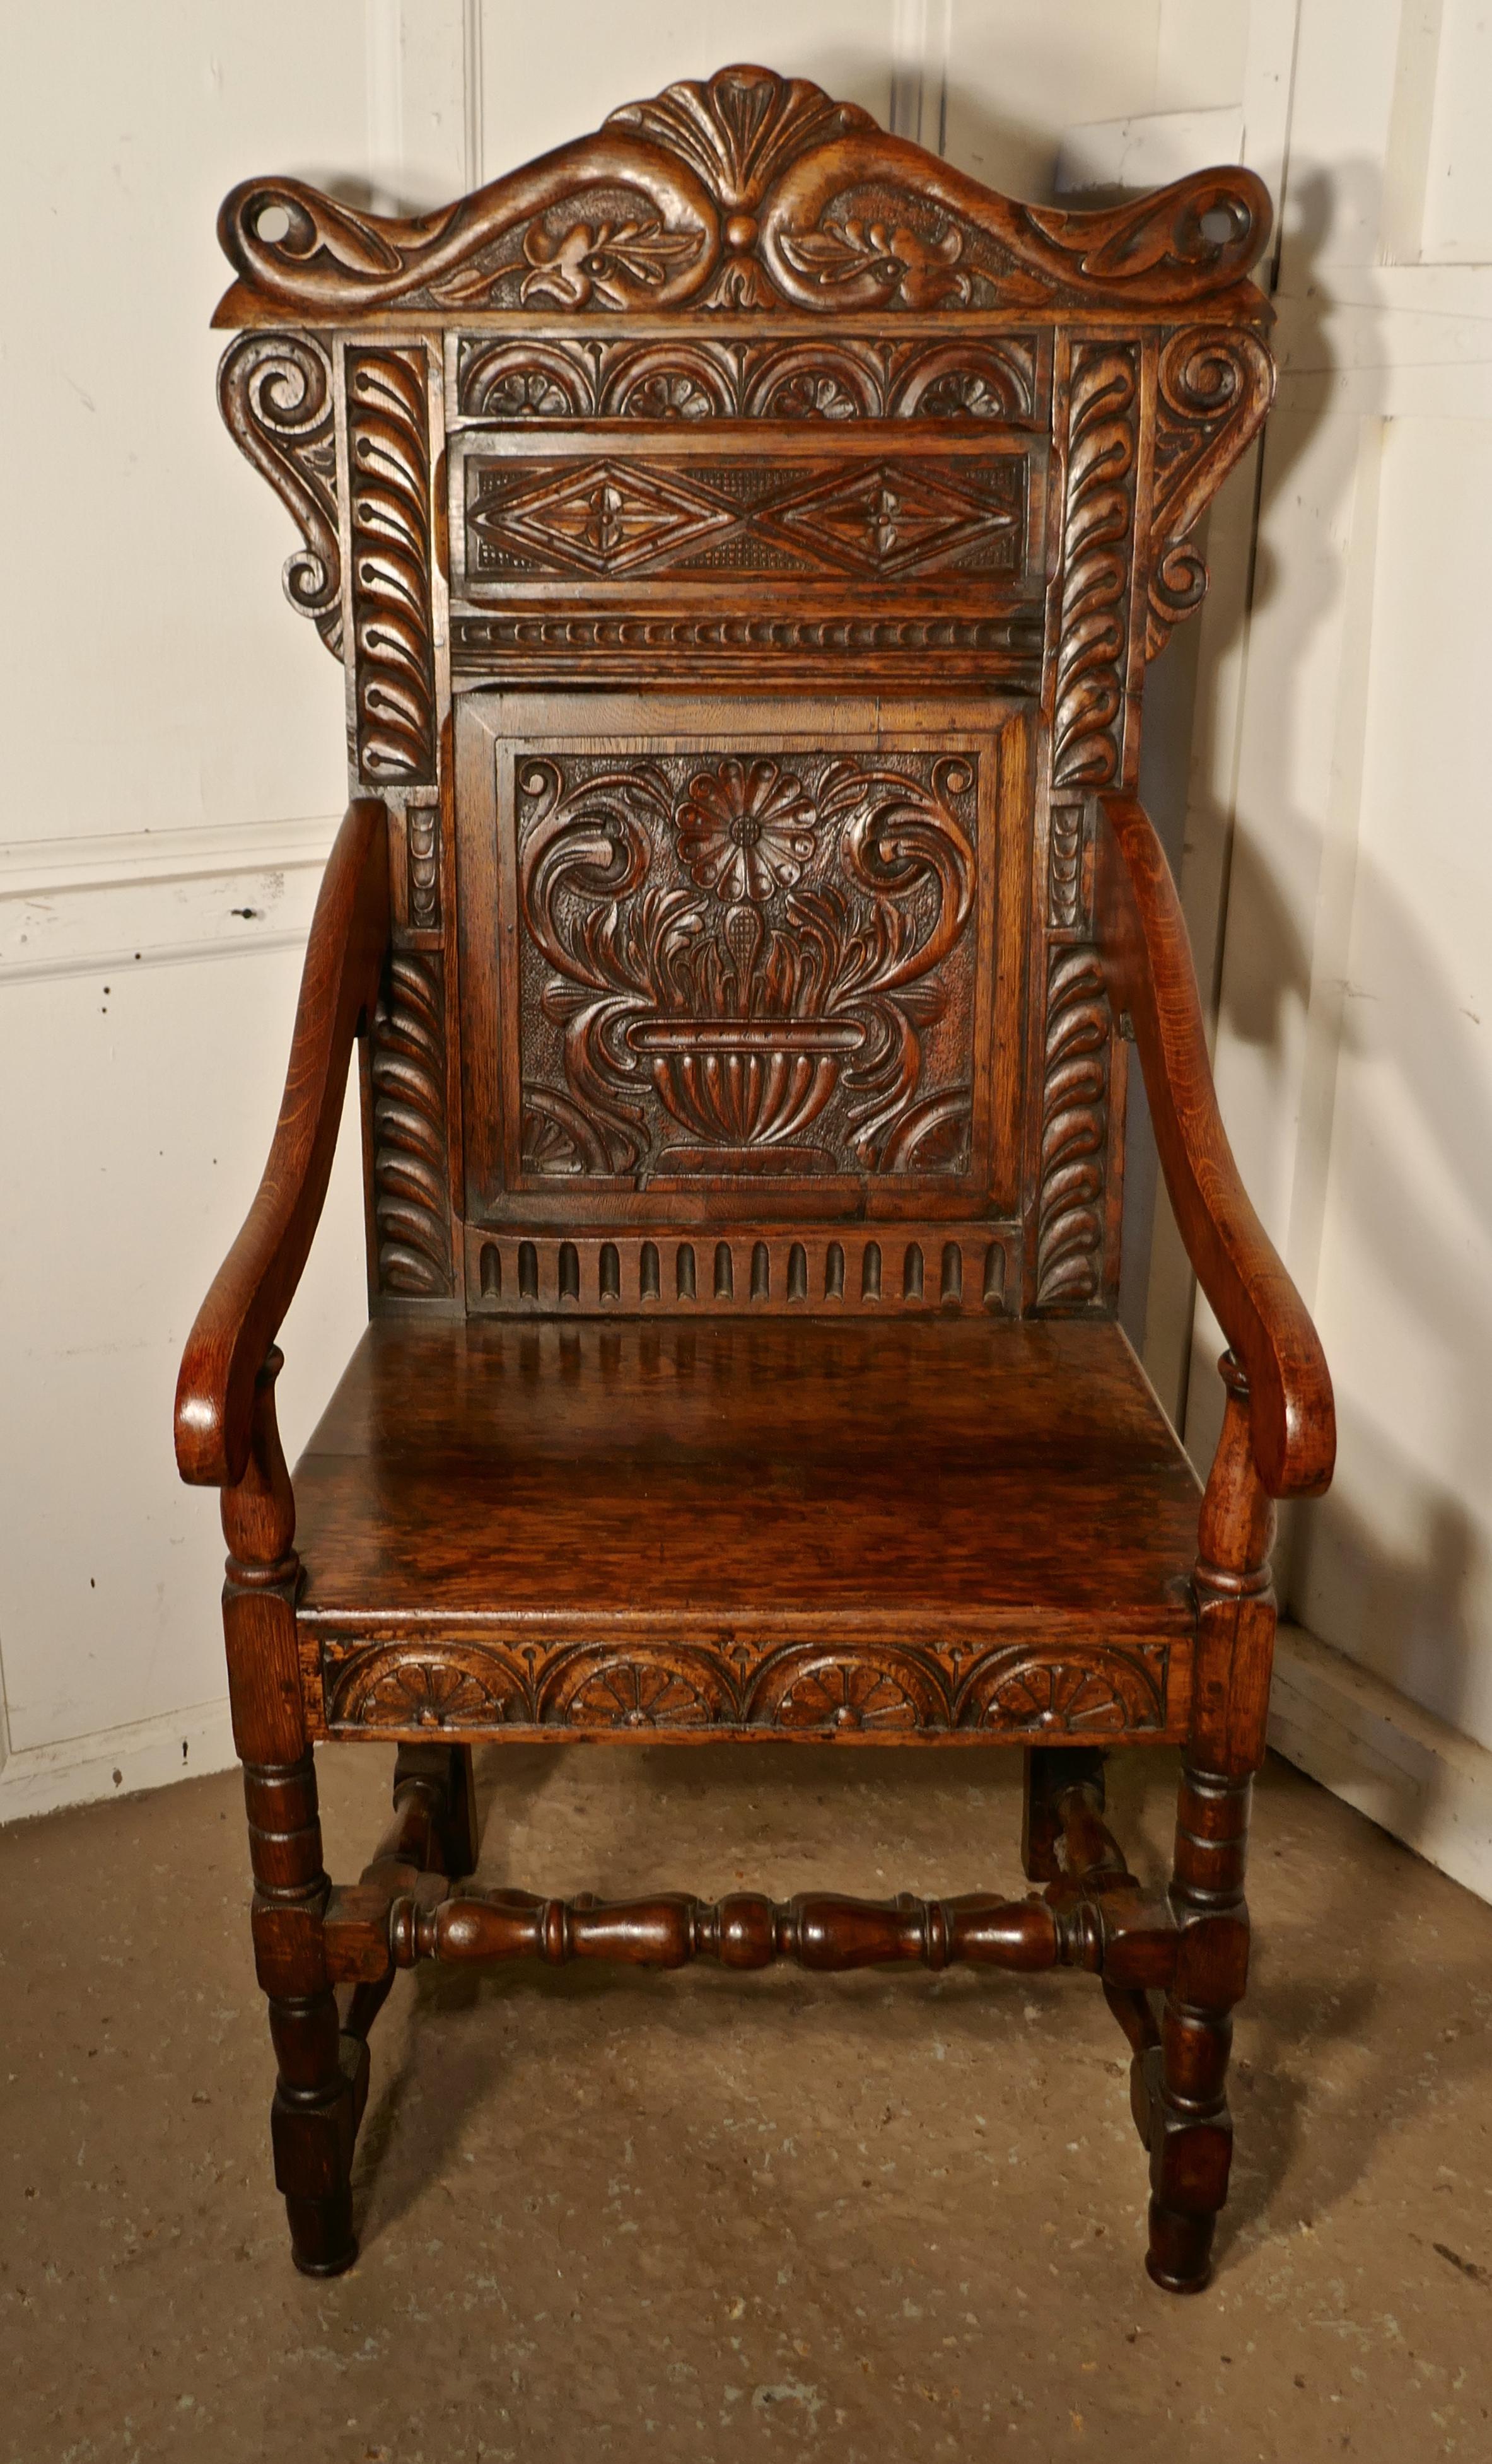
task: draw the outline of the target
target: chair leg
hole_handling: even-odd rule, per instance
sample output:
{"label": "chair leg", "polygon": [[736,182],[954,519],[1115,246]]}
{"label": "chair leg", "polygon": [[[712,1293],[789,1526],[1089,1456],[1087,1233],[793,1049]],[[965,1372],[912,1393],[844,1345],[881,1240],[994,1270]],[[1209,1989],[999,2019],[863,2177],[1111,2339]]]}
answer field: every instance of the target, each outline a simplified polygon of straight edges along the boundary
{"label": "chair leg", "polygon": [[[424,1870],[442,1873],[453,1881],[465,1879],[476,1869],[479,1848],[471,1747],[422,1742],[402,1744],[397,1750],[393,1786],[395,1813],[403,1813],[410,1797],[419,1801],[428,1812],[428,1836],[424,1854],[412,1858]],[[412,1844],[405,1834],[403,1855],[411,1858]],[[386,1842],[379,1854],[389,1854]]]}
{"label": "chair leg", "polygon": [[1218,1364],[1226,1391],[1223,1424],[1202,1503],[1194,1585],[1198,1609],[1192,1731],[1180,1781],[1171,1903],[1179,1933],[1175,1972],[1164,2008],[1160,2045],[1143,2053],[1135,2093],[1136,2116],[1151,2157],[1149,2273],[1158,2284],[1174,2292],[1200,2291],[1209,2279],[1214,2228],[1227,2192],[1233,2132],[1225,2093],[1233,2012],[1246,1987],[1250,1924],[1243,1895],[1252,1778],[1264,1757],[1276,1610],[1269,1570],[1275,1513],[1252,1455],[1249,1386],[1239,1362],[1227,1353]]}
{"label": "chair leg", "polygon": [[278,2073],[271,2118],[275,2183],[285,2198],[295,2265],[304,2275],[337,2276],[352,2265],[359,2252],[352,2223],[351,2178],[353,2148],[366,2093],[367,2048],[341,2034],[336,1996],[326,1978],[322,1922],[328,1887],[322,1859],[314,1762],[309,1750],[293,1766],[245,1767],[245,1788],[255,1884],[253,1925],[258,1974],[267,1995]]}
{"label": "chair leg", "polygon": [[252,1927],[257,1977],[266,1995],[278,2075],[271,2117],[276,2184],[286,2198],[295,2264],[310,2276],[335,2276],[357,2256],[350,2194],[352,2150],[366,2091],[367,2050],[343,2038],[326,1964],[324,1919],[330,1886],[323,1866],[314,1762],[306,1735],[296,1633],[295,1601],[300,1568],[294,1548],[294,1501],[275,1422],[274,1389],[282,1356],[273,1346],[256,1378],[251,1456],[239,1482],[222,1493],[222,1516],[229,1551],[223,1608],[234,1736],[242,1762],[254,1887]]}
{"label": "chair leg", "polygon": [[[394,1818],[362,1878],[363,1883],[400,1881],[417,1873],[443,1875],[455,1883],[475,1871],[479,1846],[471,1747],[411,1741],[397,1749],[392,1792]],[[342,2027],[349,2036],[364,2042],[391,1990],[396,1972],[392,1967],[379,1980],[356,1984],[347,1998]]]}
{"label": "chair leg", "polygon": [[1021,1855],[1024,1874],[1032,1881],[1052,1882],[1063,1878],[1064,1867],[1061,1852],[1064,1827],[1060,1799],[1069,1790],[1079,1786],[1093,1792],[1093,1811],[1101,1815],[1105,1805],[1104,1755],[1100,1749],[1079,1747],[1026,1748],[1023,1760],[1023,1807]]}
{"label": "chair leg", "polygon": [[1245,1990],[1249,1923],[1243,1895],[1251,1786],[1249,1778],[1219,1778],[1187,1767],[1181,1775],[1172,1902],[1182,1928],[1176,1980],[1165,2002],[1160,2045],[1143,2056],[1146,2113],[1142,2116],[1151,2160],[1149,2275],[1173,2292],[1200,2292],[1209,2280],[1215,2222],[1226,2199],[1232,2148],[1232,2123],[1226,2100],[1226,2077],[1232,2038],[1232,2011]]}

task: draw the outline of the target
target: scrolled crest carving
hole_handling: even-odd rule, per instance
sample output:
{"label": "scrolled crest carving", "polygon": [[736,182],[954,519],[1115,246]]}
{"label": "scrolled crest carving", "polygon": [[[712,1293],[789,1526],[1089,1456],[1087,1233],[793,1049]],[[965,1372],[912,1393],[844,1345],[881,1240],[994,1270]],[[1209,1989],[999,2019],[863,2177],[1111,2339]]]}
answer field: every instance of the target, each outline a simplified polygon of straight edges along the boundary
{"label": "scrolled crest carving", "polygon": [[976,756],[770,756],[724,751],[625,759],[538,753],[516,758],[525,1168],[532,1176],[599,1174],[636,1179],[693,1173],[797,1176],[966,1170],[973,1037]]}
{"label": "scrolled crest carving", "polygon": [[286,560],[283,586],[293,607],[312,618],[328,649],[340,658],[342,645],[341,569],[338,531],[335,422],[330,360],[318,339],[301,334],[253,333],[239,338],[226,352],[219,370],[219,397],[225,422],[246,457],[269,479],[301,530],[306,545]]}
{"label": "scrolled crest carving", "polygon": [[438,211],[400,221],[361,213],[290,179],[252,179],[231,191],[219,217],[219,239],[241,279],[219,314],[230,323],[252,300],[336,319],[382,308],[552,308],[616,313],[697,306],[747,310],[786,302],[811,310],[1013,306],[1125,297],[1159,304],[1218,297],[1244,276],[1268,239],[1269,205],[1260,182],[1242,168],[1201,173],[1115,210],[1079,214],[1012,204],[909,143],[884,134],[859,106],[835,101],[814,84],[741,64],[613,112],[600,130]]}

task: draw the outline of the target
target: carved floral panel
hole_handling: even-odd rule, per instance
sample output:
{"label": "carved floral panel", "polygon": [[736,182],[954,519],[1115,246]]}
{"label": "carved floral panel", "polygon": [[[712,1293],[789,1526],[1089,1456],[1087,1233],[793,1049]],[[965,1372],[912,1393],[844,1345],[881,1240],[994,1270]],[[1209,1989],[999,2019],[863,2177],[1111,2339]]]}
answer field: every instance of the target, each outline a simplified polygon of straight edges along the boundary
{"label": "carved floral panel", "polygon": [[592,1176],[647,1181],[683,1176],[958,1175],[969,1170],[976,1012],[978,753],[720,749],[632,754],[510,750],[516,860],[522,1185]]}

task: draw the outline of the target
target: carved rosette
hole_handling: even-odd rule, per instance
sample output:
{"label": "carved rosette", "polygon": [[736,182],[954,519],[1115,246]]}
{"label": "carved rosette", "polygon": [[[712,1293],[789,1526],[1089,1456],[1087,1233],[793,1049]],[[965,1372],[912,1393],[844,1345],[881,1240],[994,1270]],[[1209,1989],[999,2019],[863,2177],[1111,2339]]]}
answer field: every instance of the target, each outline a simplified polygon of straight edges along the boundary
{"label": "carved rosette", "polygon": [[[836,102],[814,84],[742,64],[613,112],[601,130],[437,212],[404,221],[362,214],[294,180],[252,179],[224,201],[219,236],[241,279],[226,307],[273,302],[312,315],[365,316],[391,306],[615,313],[766,309],[787,303],[818,312],[1060,307],[1124,297],[1152,308],[1227,296],[1266,243],[1270,209],[1261,183],[1239,167],[1199,174],[1110,211],[1079,215],[1015,204],[880,130],[858,106]],[[288,226],[273,240],[260,235],[270,209]]]}
{"label": "carved rosette", "polygon": [[1259,432],[1272,398],[1275,369],[1269,352],[1259,337],[1242,329],[1187,329],[1169,338],[1159,356],[1146,641],[1148,659],[1162,648],[1175,623],[1198,605],[1208,584],[1205,561],[1187,536],[1225,474]]}
{"label": "carved rosette", "polygon": [[453,1287],[449,1199],[443,957],[430,951],[396,950],[391,954],[372,1035],[374,1213],[378,1241],[379,1287],[385,1293],[425,1298],[449,1296]]}
{"label": "carved rosette", "polygon": [[1108,1644],[1061,1657],[1007,1643],[979,1655],[964,1667],[927,1649],[866,1645],[839,1651],[790,1646],[753,1665],[748,1655],[702,1645],[561,1648],[545,1656],[475,1640],[428,1644],[406,1638],[373,1644],[331,1643],[322,1651],[326,1716],[332,1731],[508,1730],[712,1734],[774,1732],[826,1740],[969,1731],[1039,1737],[1156,1734],[1167,1727],[1168,1653],[1164,1643]]}
{"label": "carved rosette", "polygon": [[225,422],[246,457],[267,477],[301,530],[306,546],[286,560],[283,586],[293,607],[312,618],[328,649],[340,659],[342,646],[341,570],[338,528],[335,419],[330,359],[322,340],[308,334],[260,333],[243,335],[228,348],[219,369],[219,399]]}
{"label": "carved rosette", "polygon": [[428,426],[423,347],[349,352],[346,361],[352,597],[355,660],[355,740],[359,775],[371,788],[432,783],[435,777],[435,704],[432,649]]}
{"label": "carved rosette", "polygon": [[1036,1300],[1039,1309],[1081,1307],[1100,1297],[1103,1269],[1105,1169],[1108,1118],[1109,1016],[1102,963],[1095,949],[1060,944],[1050,951],[1043,1062],[1037,1232]]}

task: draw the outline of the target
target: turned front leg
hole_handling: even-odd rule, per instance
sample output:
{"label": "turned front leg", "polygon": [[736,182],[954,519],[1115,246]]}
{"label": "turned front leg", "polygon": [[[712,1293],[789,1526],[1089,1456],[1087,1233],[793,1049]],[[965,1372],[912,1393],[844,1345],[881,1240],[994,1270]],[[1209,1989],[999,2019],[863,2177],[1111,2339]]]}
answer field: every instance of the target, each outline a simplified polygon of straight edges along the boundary
{"label": "turned front leg", "polygon": [[1243,1894],[1252,1777],[1263,1760],[1276,1614],[1269,1566],[1275,1512],[1255,1467],[1250,1437],[1247,1381],[1231,1353],[1219,1364],[1228,1391],[1222,1430],[1203,1503],[1195,1582],[1198,1613],[1192,1732],[1180,1783],[1171,1900],[1179,1933],[1174,1979],[1166,1998],[1159,2047],[1143,2054],[1135,2103],[1151,2154],[1150,2275],[1172,2292],[1200,2291],[1209,2280],[1216,2218],[1226,2198],[1233,2140],[1225,2091],[1234,2010],[1245,1990],[1250,1923]]}
{"label": "turned front leg", "polygon": [[326,1966],[323,1919],[330,1886],[323,1867],[314,1764],[305,1732],[296,1642],[294,1503],[274,1419],[274,1385],[282,1356],[273,1349],[257,1380],[251,1461],[241,1482],[223,1492],[222,1511],[229,1554],[223,1605],[235,1744],[242,1759],[254,1891],[252,1925],[257,1976],[266,1994],[278,2077],[271,2116],[276,2181],[286,2202],[295,2264],[307,2275],[338,2275],[356,2258],[350,2190],[352,2150],[366,2080],[366,2049],[343,2040]]}

